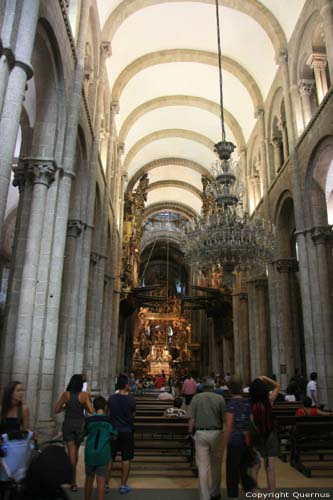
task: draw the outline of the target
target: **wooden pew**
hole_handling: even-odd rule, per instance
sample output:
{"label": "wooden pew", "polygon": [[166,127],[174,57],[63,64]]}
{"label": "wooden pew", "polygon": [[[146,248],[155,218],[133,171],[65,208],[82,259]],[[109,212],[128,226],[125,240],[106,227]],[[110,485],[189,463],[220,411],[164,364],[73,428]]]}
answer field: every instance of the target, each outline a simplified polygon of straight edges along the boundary
{"label": "wooden pew", "polygon": [[[276,417],[277,429],[280,441],[280,458],[286,461],[289,459],[292,465],[306,475],[310,476],[312,470],[328,470],[333,469],[333,417],[297,417],[294,415],[280,415]],[[303,462],[309,462],[310,457],[312,462],[317,462],[311,465]],[[331,464],[323,462],[330,457]]]}

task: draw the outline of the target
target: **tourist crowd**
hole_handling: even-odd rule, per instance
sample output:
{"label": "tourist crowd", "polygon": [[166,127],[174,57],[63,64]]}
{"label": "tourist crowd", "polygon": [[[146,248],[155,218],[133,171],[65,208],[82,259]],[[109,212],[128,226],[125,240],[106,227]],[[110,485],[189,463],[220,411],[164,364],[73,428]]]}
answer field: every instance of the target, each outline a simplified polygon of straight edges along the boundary
{"label": "tourist crowd", "polygon": [[[257,480],[260,463],[264,462],[268,491],[274,491],[276,485],[275,474],[275,460],[279,452],[279,443],[274,421],[272,408],[275,401],[280,400],[291,403],[304,400],[303,406],[298,406],[296,416],[326,416],[332,413],[322,411],[319,405],[316,373],[311,373],[308,383],[297,369],[284,393],[275,377],[259,376],[245,387],[239,380],[228,373],[224,376],[212,375],[197,379],[189,373],[182,377],[168,376],[163,372],[155,376],[138,378],[132,373],[128,376],[124,374],[118,376],[115,392],[106,399],[101,395],[92,396],[85,375],[75,374],[56,404],[55,413],[64,413],[62,432],[67,454],[57,446],[51,446],[39,454],[43,459],[38,466],[38,459],[34,456],[29,467],[23,463],[24,473],[19,478],[9,472],[5,461],[9,451],[15,455],[14,442],[20,442],[19,450],[22,455],[22,441],[37,439],[29,430],[29,408],[23,401],[23,385],[19,382],[12,382],[4,390],[1,407],[0,434],[0,479],[5,486],[12,479],[19,482],[26,476],[18,498],[38,498],[30,495],[38,489],[41,499],[46,490],[49,498],[66,498],[66,492],[60,488],[64,482],[70,482],[70,487],[73,492],[77,491],[76,472],[80,447],[85,437],[85,500],[90,500],[95,477],[97,486],[97,500],[103,500],[108,491],[112,465],[119,452],[121,457],[121,484],[118,492],[125,494],[132,490],[128,484],[130,463],[134,456],[134,421],[137,395],[142,396],[147,392],[162,400],[173,399],[173,404],[163,414],[167,417],[185,417],[188,422],[189,438],[194,441],[199,480],[200,500],[218,500],[220,496],[222,461],[226,452],[226,475],[227,493],[230,498],[238,498],[239,481],[245,493],[257,488]],[[57,466],[54,472],[51,491],[51,481],[45,482],[46,474],[40,474],[41,466],[47,464],[47,455],[52,462],[62,460],[62,467]],[[23,458],[28,462],[27,452]],[[207,478],[210,469],[211,479]]]}

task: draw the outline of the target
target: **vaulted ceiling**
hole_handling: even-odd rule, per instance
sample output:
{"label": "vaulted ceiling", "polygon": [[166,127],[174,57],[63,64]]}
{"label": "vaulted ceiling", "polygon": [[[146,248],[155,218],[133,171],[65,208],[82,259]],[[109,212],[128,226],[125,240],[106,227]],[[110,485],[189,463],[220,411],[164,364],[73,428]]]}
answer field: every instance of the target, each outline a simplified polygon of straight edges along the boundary
{"label": "vaulted ceiling", "polygon": [[[113,100],[120,102],[116,123],[120,142],[124,143],[123,165],[127,171],[130,185],[134,184],[141,173],[148,171],[151,187],[148,194],[147,207],[165,208],[186,207],[199,213],[201,206],[201,174],[208,171],[216,158],[213,152],[213,144],[221,139],[219,112],[219,92],[215,0],[97,0],[104,41],[111,41],[112,56],[108,61],[108,76]],[[255,124],[255,110],[261,107],[267,95],[277,70],[275,58],[277,52],[286,47],[302,8],[306,0],[219,0],[222,51],[224,104],[227,138],[237,145],[235,155],[246,143]]]}

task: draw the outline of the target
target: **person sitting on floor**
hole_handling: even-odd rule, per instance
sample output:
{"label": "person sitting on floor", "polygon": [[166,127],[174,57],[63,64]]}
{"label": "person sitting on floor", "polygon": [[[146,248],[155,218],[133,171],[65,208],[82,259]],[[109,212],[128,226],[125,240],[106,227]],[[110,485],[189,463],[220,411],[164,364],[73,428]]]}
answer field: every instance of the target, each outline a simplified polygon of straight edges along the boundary
{"label": "person sitting on floor", "polygon": [[306,416],[310,417],[323,416],[332,416],[332,412],[329,412],[323,411],[317,408],[312,406],[312,399],[309,397],[305,397],[303,403],[303,407],[298,408],[296,411],[296,416]]}
{"label": "person sitting on floor", "polygon": [[173,407],[169,408],[165,410],[164,415],[166,417],[181,417],[186,416],[186,412],[185,410],[181,408],[183,404],[183,399],[180,397],[178,397],[174,400]]}

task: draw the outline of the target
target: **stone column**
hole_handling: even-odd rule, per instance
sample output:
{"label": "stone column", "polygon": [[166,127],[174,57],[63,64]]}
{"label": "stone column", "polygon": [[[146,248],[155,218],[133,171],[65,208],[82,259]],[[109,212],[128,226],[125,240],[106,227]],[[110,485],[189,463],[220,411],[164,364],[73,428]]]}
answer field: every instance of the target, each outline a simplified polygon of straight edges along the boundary
{"label": "stone column", "polygon": [[12,165],[19,126],[22,106],[27,80],[32,77],[31,59],[37,24],[39,9],[39,0],[24,0],[22,8],[22,12],[19,25],[16,46],[16,56],[15,65],[9,76],[5,98],[3,104],[0,122],[0,142],[1,146],[0,151],[0,243],[2,238],[2,230],[4,219]]}
{"label": "stone column", "polygon": [[36,296],[36,292],[42,233],[46,202],[47,191],[50,184],[54,179],[56,169],[53,159],[42,158],[38,159],[27,159],[28,167],[27,166],[28,174],[32,179],[33,187],[29,225],[28,229],[21,288],[17,319],[15,347],[13,361],[13,379],[27,381],[29,362],[29,356],[27,356],[27,349],[33,350],[34,346],[31,343],[33,318]]}
{"label": "stone column", "polygon": [[279,378],[283,388],[286,388],[290,379],[293,375],[295,370],[295,339],[298,333],[294,328],[293,314],[296,312],[292,310],[293,298],[291,295],[292,289],[292,281],[294,278],[292,274],[298,271],[298,262],[294,259],[278,259],[274,264],[277,272],[276,279],[278,310],[277,312],[278,316],[277,320],[279,345],[279,366],[276,374]]}
{"label": "stone column", "polygon": [[257,119],[258,125],[259,137],[260,145],[261,167],[260,173],[263,189],[263,197],[266,198],[268,186],[269,172],[267,159],[266,152],[266,135],[264,115],[264,109],[260,108],[256,110],[255,115]]}
{"label": "stone column", "polygon": [[320,402],[325,404],[331,407],[333,403],[333,367],[332,363],[333,351],[333,340],[332,336],[333,328],[332,297],[333,299],[332,274],[333,263],[332,260],[333,236],[332,226],[318,226],[311,229],[310,235],[312,242],[310,265],[309,273],[312,280],[317,279],[318,283],[314,283],[312,292],[314,316],[316,323],[314,326],[314,331],[316,342],[315,348],[316,362],[316,370],[318,373],[318,383]]}
{"label": "stone column", "polygon": [[268,368],[269,364],[268,357],[269,353],[268,346],[268,330],[267,315],[266,300],[267,278],[259,278],[255,280],[254,285],[256,290],[257,310],[257,324],[258,332],[257,336],[258,342],[257,348],[259,357],[257,366],[262,374],[268,374]]}
{"label": "stone column", "polygon": [[326,54],[317,53],[313,53],[308,60],[307,63],[314,72],[315,79],[318,104],[320,104],[327,92],[328,88],[326,74],[327,58]]}
{"label": "stone column", "polygon": [[280,136],[276,136],[272,138],[273,149],[274,153],[274,161],[276,175],[278,173],[282,165],[281,150],[282,139]]}
{"label": "stone column", "polygon": [[314,332],[313,328],[316,323],[313,313],[312,307],[312,296],[313,278],[309,276],[310,257],[308,254],[308,238],[304,217],[305,211],[298,166],[297,150],[295,148],[295,132],[293,128],[292,110],[290,105],[289,84],[289,76],[287,58],[287,52],[281,51],[278,58],[281,69],[286,108],[286,114],[290,152],[288,170],[289,168],[294,198],[294,209],[296,225],[296,236],[298,248],[299,264],[299,276],[301,289],[304,335],[306,350],[307,371],[312,371],[312,367],[315,366],[314,356],[315,348]]}
{"label": "stone column", "polygon": [[18,187],[20,195],[17,212],[11,269],[11,273],[9,279],[8,291],[3,329],[1,339],[0,375],[1,385],[3,387],[7,385],[11,379],[12,365],[15,342],[15,335],[12,333],[16,331],[17,313],[19,301],[26,242],[29,219],[32,189],[32,185],[26,174],[26,169],[23,161],[20,160],[18,166],[14,168],[14,179],[13,184]]}
{"label": "stone column", "polygon": [[57,387],[57,392],[60,393],[64,389],[70,378],[75,372],[75,360],[77,353],[76,339],[78,320],[78,307],[81,291],[81,269],[82,247],[83,236],[85,228],[85,224],[80,219],[69,219],[67,223],[67,234],[66,247],[64,261],[64,268],[62,284],[62,294],[60,315],[59,322],[59,338],[57,348],[60,360],[57,368],[60,372],[62,376],[57,380],[61,381]]}
{"label": "stone column", "polygon": [[3,9],[5,9],[3,23],[1,28],[0,49],[0,118],[1,116],[1,112],[5,96],[10,70],[14,67],[15,61],[15,57],[13,49],[14,36],[14,31],[17,12],[19,8],[18,2],[15,0],[7,2]]}
{"label": "stone column", "polygon": [[333,8],[331,0],[321,0],[322,6],[320,11],[323,21],[324,30],[326,46],[326,51],[328,58],[328,62],[329,70],[331,85],[333,84]]}
{"label": "stone column", "polygon": [[248,185],[247,187],[248,182],[247,161],[247,147],[246,149],[245,147],[240,149],[240,155],[241,175],[244,188],[243,207],[246,212],[249,212],[249,206]]}
{"label": "stone column", "polygon": [[244,384],[250,382],[250,360],[249,337],[249,329],[248,298],[248,294],[244,292],[241,292],[238,297],[239,301],[239,326],[240,356],[240,374]]}
{"label": "stone column", "polygon": [[[82,2],[81,6],[80,21],[77,44],[77,62],[76,62],[71,96],[69,102],[63,157],[63,175],[59,182],[58,196],[54,229],[54,244],[52,250],[52,254],[49,278],[49,292],[43,342],[43,352],[40,370],[42,375],[40,391],[42,395],[38,402],[37,417],[39,424],[51,429],[54,425],[52,404],[53,390],[57,388],[58,377],[63,377],[63,372],[55,368],[58,337],[60,301],[62,289],[62,279],[67,229],[67,223],[72,182],[75,166],[77,136],[80,106],[82,91],[83,72],[87,31],[89,15],[89,2]],[[57,391],[55,398],[60,397]],[[61,391],[65,390],[62,384]]]}
{"label": "stone column", "polygon": [[281,121],[282,140],[283,146],[284,161],[285,163],[289,155],[288,134],[287,136],[286,120]]}
{"label": "stone column", "polygon": [[298,89],[301,98],[304,129],[312,118],[311,100],[310,99],[315,81],[306,79],[299,80]]}

